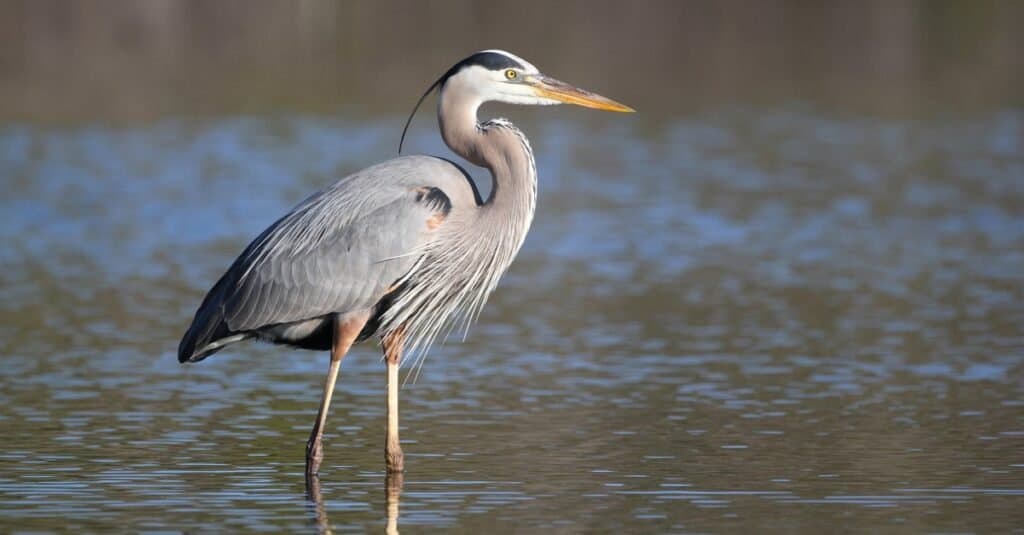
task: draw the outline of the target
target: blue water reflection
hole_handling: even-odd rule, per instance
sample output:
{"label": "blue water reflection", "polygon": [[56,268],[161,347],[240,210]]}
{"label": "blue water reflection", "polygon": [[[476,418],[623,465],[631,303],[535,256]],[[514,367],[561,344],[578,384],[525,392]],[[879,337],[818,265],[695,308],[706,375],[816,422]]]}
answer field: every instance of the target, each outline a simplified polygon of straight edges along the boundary
{"label": "blue water reflection", "polygon": [[[403,390],[403,434],[409,469],[401,491],[399,524],[471,532],[510,522],[527,530],[720,531],[773,521],[779,529],[830,529],[852,514],[870,525],[926,530],[1005,530],[1020,499],[1024,353],[1024,116],[1015,110],[974,118],[917,121],[824,117],[800,109],[721,112],[659,126],[629,123],[522,122],[537,152],[541,191],[537,219],[519,259],[464,344],[459,333],[429,356],[419,378]],[[362,123],[303,117],[168,121],[133,128],[3,126],[0,130],[1,213],[0,238],[0,406],[0,526],[50,529],[295,530],[325,522],[339,531],[379,529],[388,513],[381,455],[384,377],[376,348],[366,345],[345,361],[329,424],[321,502],[310,509],[302,479],[302,447],[315,411],[326,356],[252,344],[237,346],[198,366],[178,366],[173,350],[200,297],[251,237],[312,191],[338,176],[395,154],[399,120]],[[443,151],[429,123],[412,129],[412,150]]]}

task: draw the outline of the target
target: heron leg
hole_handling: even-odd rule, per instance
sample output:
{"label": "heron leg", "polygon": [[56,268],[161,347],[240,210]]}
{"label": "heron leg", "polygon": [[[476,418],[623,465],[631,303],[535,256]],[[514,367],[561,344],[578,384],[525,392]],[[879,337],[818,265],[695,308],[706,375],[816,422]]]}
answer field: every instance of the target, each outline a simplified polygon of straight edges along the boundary
{"label": "heron leg", "polygon": [[306,477],[306,488],[307,498],[309,505],[313,512],[318,534],[331,534],[330,523],[323,499],[319,479],[316,475],[311,475]]}
{"label": "heron leg", "polygon": [[404,476],[400,471],[386,474],[385,481],[386,519],[385,535],[398,535],[398,522],[400,502]]}
{"label": "heron leg", "polygon": [[323,458],[322,441],[323,431],[337,376],[341,361],[360,333],[367,320],[367,315],[337,317],[335,326],[330,357],[330,364],[316,421],[306,447],[306,461],[305,472],[307,477],[316,476]]}
{"label": "heron leg", "polygon": [[400,329],[383,339],[383,345],[387,366],[387,422],[385,452],[387,473],[398,473],[404,471],[404,457],[399,440],[398,405],[398,399],[399,379],[398,374],[401,357],[402,345],[404,337],[404,332]]}

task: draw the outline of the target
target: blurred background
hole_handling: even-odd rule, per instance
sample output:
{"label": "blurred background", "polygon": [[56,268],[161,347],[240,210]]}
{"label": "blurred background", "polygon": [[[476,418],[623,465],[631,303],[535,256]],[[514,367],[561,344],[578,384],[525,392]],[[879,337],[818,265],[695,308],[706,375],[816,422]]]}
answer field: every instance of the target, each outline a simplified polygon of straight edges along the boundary
{"label": "blurred background", "polygon": [[630,101],[656,105],[656,118],[719,105],[807,102],[865,112],[907,114],[923,111],[959,112],[1022,102],[1022,24],[1024,8],[1016,1],[892,1],[834,2],[774,1],[653,1],[634,4],[605,0],[549,3],[540,1],[339,2],[329,1],[159,0],[92,2],[8,0],[0,8],[0,119],[56,121],[80,120],[125,121],[181,115],[286,112],[366,114],[399,112],[454,59],[483,48],[507,48],[526,58],[535,58],[547,71],[586,86],[594,86]]}
{"label": "blurred background", "polygon": [[[886,532],[1005,532],[1020,528],[1024,489],[1024,81],[1024,2],[1010,1],[531,1],[333,2],[329,1],[7,0],[0,3],[0,481],[0,531],[372,531],[395,521],[400,529],[479,533],[501,527],[528,532],[835,531],[839,526]],[[372,342],[356,348],[343,365],[325,438],[322,496],[307,495],[302,476],[304,445],[316,411],[327,355],[251,343],[235,345],[198,365],[180,366],[176,346],[204,294],[251,238],[307,195],[349,173],[395,155],[402,124],[416,99],[449,66],[475,50],[497,47],[522,55],[546,73],[634,106],[638,114],[604,114],[578,108],[484,106],[481,116],[509,115],[532,141],[540,176],[537,218],[523,250],[464,342],[459,334],[429,354],[421,375],[401,391],[407,472],[401,494],[386,491],[383,472],[384,368]],[[429,101],[411,127],[406,151],[446,155]],[[466,165],[486,191],[487,171]]]}

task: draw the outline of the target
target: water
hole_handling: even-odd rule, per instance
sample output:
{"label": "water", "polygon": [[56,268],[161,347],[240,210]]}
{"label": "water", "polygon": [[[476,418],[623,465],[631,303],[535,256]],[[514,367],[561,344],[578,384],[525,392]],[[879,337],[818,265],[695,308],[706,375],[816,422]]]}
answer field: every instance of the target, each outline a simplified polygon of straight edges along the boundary
{"label": "water", "polygon": [[[537,218],[523,251],[465,342],[454,339],[430,353],[419,379],[402,390],[405,481],[386,483],[383,471],[384,367],[373,344],[360,345],[344,362],[328,425],[321,487],[307,493],[302,476],[304,450],[328,356],[254,344],[237,345],[198,365],[177,365],[175,347],[203,294],[250,238],[296,202],[334,177],[393,155],[400,119],[361,122],[298,117],[172,120],[132,128],[0,126],[0,243],[0,530],[377,531],[390,527],[407,531],[702,532],[750,528],[818,532],[848,527],[888,531],[1009,531],[1024,523],[1024,115],[1015,110],[916,121],[827,116],[800,107],[711,112],[656,125],[621,117],[581,118],[585,112],[516,113],[534,144],[542,180]],[[412,130],[413,151],[442,152],[429,120]]]}

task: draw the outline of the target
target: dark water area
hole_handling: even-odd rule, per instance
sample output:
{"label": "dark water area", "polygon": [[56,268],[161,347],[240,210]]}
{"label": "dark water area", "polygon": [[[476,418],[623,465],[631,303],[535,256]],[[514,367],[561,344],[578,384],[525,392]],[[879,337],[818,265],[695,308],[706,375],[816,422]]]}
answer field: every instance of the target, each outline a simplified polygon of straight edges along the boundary
{"label": "dark water area", "polygon": [[[320,493],[308,496],[302,478],[304,444],[314,418],[328,355],[249,343],[236,345],[199,364],[178,365],[175,348],[203,294],[250,239],[299,200],[338,177],[394,154],[402,117],[358,121],[291,115],[194,120],[166,119],[135,127],[0,125],[0,438],[0,530],[265,531],[416,531],[713,532],[746,529],[821,532],[845,529],[921,532],[1008,532],[1024,524],[1024,115],[1019,109],[908,120],[834,114],[794,107],[725,109],[658,122],[565,109],[508,112],[531,138],[541,176],[538,215],[523,250],[465,341],[458,334],[429,354],[419,377],[401,390],[405,481],[388,489],[383,472],[384,366],[374,343],[362,344],[344,361],[328,424]],[[410,152],[445,153],[431,122],[421,118],[411,132]]]}

